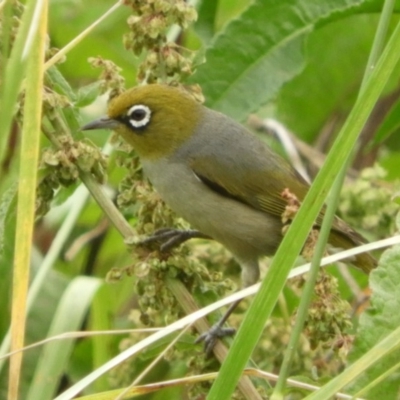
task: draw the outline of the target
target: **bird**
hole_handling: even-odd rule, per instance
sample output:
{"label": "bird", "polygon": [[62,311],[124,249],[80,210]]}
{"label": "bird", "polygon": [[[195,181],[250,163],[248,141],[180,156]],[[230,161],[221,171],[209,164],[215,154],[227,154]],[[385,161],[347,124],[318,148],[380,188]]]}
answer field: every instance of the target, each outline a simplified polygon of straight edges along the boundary
{"label": "bird", "polygon": [[[112,129],[135,149],[140,159],[145,174],[166,204],[196,230],[175,237],[168,229],[153,237],[164,238],[179,243],[193,236],[208,237],[222,244],[234,257],[240,265],[242,286],[247,287],[257,282],[260,276],[259,257],[274,255],[282,239],[282,219],[287,203],[281,194],[288,189],[301,203],[310,186],[287,160],[273,150],[257,136],[229,117],[198,103],[185,89],[164,84],[149,84],[132,88],[112,98],[109,102],[107,115],[85,125],[81,130],[102,129]],[[349,249],[367,242],[364,238],[336,215],[333,223],[328,241],[331,246],[342,249]],[[237,302],[232,304],[224,316],[206,333],[199,337],[205,342],[206,353],[210,354],[217,338],[234,333],[230,328],[222,328],[228,317],[236,306]],[[377,261],[370,253],[361,253],[349,262],[367,274],[376,267]],[[315,222],[317,227],[322,223],[323,210]]]}

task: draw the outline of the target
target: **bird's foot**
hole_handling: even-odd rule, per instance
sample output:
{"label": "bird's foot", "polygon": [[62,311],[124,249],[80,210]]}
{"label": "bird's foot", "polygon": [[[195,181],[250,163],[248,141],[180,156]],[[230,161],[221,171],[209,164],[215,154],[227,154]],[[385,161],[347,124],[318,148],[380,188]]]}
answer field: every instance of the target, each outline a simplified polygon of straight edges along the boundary
{"label": "bird's foot", "polygon": [[236,331],[234,328],[223,328],[219,322],[212,326],[210,330],[202,334],[196,339],[195,343],[204,342],[204,349],[207,359],[211,356],[212,352],[217,340],[227,336],[233,336]]}
{"label": "bird's foot", "polygon": [[156,231],[150,236],[138,243],[138,244],[146,247],[153,244],[158,244],[160,252],[168,252],[174,248],[177,247],[186,241],[193,238],[209,238],[209,237],[196,230],[182,230],[170,228],[164,228]]}

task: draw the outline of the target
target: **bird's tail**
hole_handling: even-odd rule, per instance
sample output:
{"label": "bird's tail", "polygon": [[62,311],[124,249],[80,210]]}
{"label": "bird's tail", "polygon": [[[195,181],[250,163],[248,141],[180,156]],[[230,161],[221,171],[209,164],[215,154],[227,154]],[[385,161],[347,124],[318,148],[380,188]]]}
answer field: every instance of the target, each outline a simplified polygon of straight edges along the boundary
{"label": "bird's tail", "polygon": [[[345,249],[350,249],[357,246],[367,243],[367,240],[362,236],[351,228],[343,221],[336,217],[329,239],[330,244],[337,248]],[[377,267],[378,261],[369,253],[364,253],[357,255],[350,259],[349,262],[366,273],[369,274],[373,269]]]}

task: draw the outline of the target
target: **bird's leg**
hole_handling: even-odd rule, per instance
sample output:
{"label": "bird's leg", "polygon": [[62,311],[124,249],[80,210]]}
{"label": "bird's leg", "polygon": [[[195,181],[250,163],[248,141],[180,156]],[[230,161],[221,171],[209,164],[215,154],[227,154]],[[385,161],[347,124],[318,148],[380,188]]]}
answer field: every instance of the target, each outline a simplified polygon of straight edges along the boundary
{"label": "bird's leg", "polygon": [[[223,325],[242,300],[238,300],[232,303],[224,315],[217,323],[212,326],[210,330],[200,335],[196,342],[197,343],[203,341],[205,352],[208,358],[211,354],[217,339],[227,336],[231,336],[235,333],[235,329],[231,328],[223,328]],[[242,286],[247,287],[252,285],[258,281],[260,273],[258,261],[257,259],[239,260],[242,271]]]}
{"label": "bird's leg", "polygon": [[231,336],[235,334],[236,330],[228,327],[224,328],[223,325],[227,320],[232,313],[237,307],[241,300],[238,300],[232,303],[228,309],[219,321],[211,327],[211,329],[201,335],[196,339],[195,343],[204,342],[204,349],[207,359],[211,356],[212,352],[217,340],[226,336]]}
{"label": "bird's leg", "polygon": [[160,252],[167,252],[176,247],[180,245],[186,241],[195,238],[205,238],[210,239],[210,237],[196,230],[180,230],[172,228],[164,228],[156,231],[150,236],[139,243],[139,245],[144,245],[144,246],[155,243],[160,244]]}

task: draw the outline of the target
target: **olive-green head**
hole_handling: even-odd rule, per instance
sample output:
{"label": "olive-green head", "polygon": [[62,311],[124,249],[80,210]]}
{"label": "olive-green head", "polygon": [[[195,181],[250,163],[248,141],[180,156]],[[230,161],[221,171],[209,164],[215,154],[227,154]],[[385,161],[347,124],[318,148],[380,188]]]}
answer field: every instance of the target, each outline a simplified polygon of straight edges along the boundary
{"label": "olive-green head", "polygon": [[156,159],[170,154],[180,147],[194,132],[202,114],[202,106],[183,90],[171,86],[155,84],[133,88],[111,99],[108,108],[107,117],[103,117],[84,126],[81,130],[98,129],[113,129],[125,139],[138,153],[140,157]]}

